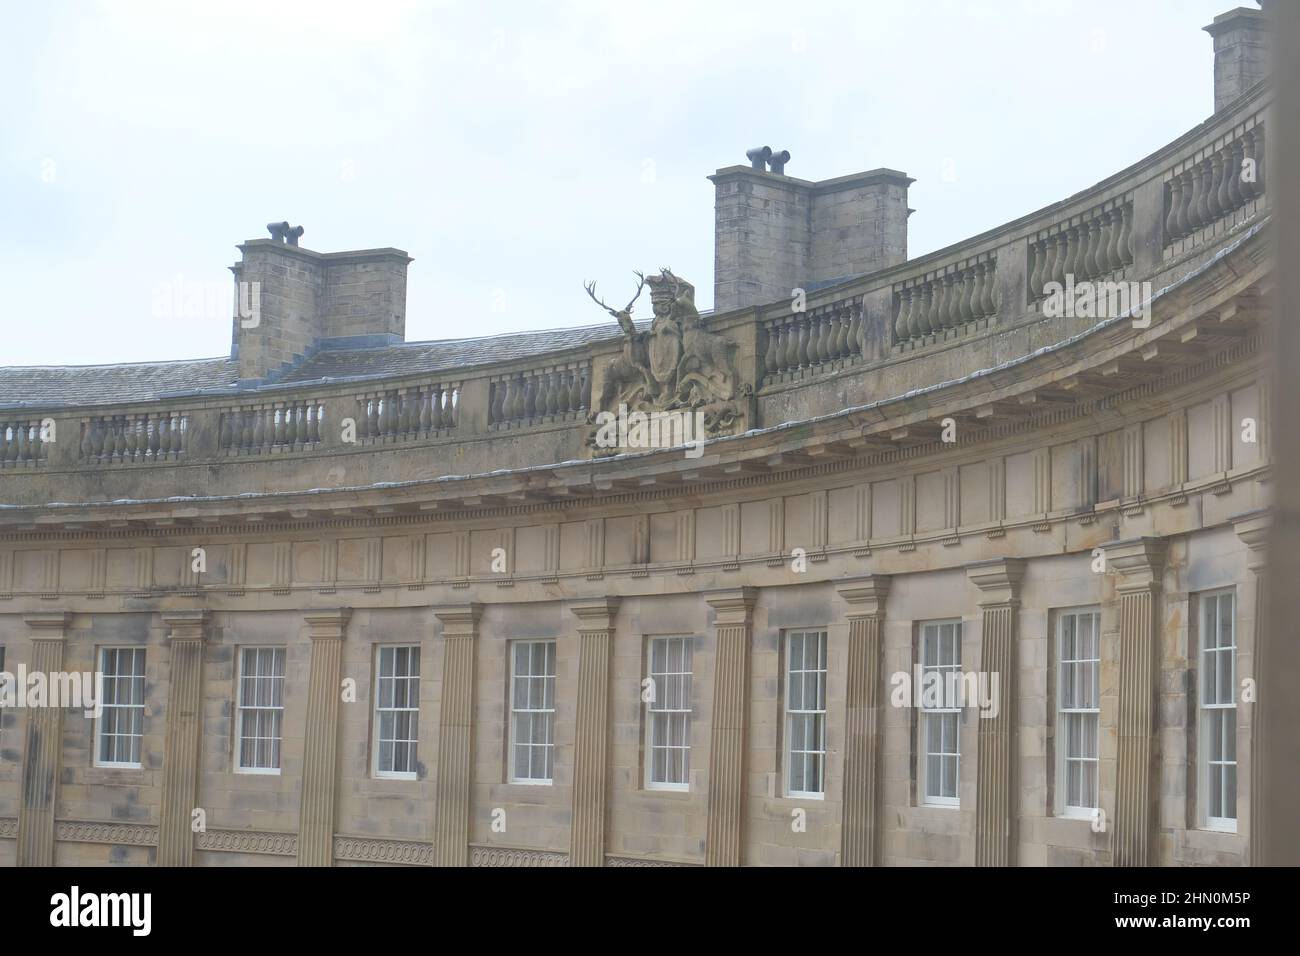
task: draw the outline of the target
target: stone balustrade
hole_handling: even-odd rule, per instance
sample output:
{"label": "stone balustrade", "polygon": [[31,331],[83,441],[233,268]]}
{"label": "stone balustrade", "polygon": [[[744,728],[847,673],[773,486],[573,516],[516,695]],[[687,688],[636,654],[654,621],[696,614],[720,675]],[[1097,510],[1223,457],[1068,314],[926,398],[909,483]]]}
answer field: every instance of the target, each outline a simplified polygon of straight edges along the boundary
{"label": "stone balustrade", "polygon": [[1166,175],[1164,190],[1164,227],[1166,252],[1178,255],[1202,230],[1230,217],[1235,226],[1237,212],[1244,212],[1248,218],[1255,213],[1255,203],[1263,197],[1265,188],[1264,171],[1265,142],[1262,116],[1256,115],[1214,143],[1172,167]]}
{"label": "stone balustrade", "polygon": [[1034,302],[1046,296],[1045,289],[1052,283],[1065,285],[1069,276],[1076,282],[1112,277],[1134,261],[1132,220],[1133,212],[1131,195],[1105,203],[1038,233],[1029,244],[1027,265],[1029,302]]}
{"label": "stone balustrade", "polygon": [[762,384],[795,380],[809,374],[839,370],[860,360],[863,352],[864,334],[861,296],[854,296],[806,311],[767,321],[763,327],[762,361],[763,369]]}
{"label": "stone balustrade", "polygon": [[494,377],[489,384],[489,427],[496,430],[553,422],[575,421],[585,419],[591,396],[591,368],[589,360],[552,366]]}
{"label": "stone balustrade", "polygon": [[81,462],[98,465],[119,464],[147,464],[179,460],[185,456],[187,449],[188,416],[178,411],[156,413],[136,413],[93,417],[83,420],[79,449]]}
{"label": "stone balustrade", "polygon": [[422,440],[452,433],[457,427],[460,398],[460,383],[436,383],[364,393],[357,397],[359,412],[357,417],[358,439],[366,444]]}
{"label": "stone balustrade", "polygon": [[222,413],[219,434],[219,448],[223,455],[236,456],[305,451],[316,448],[323,441],[324,407],[318,400],[307,401],[296,400],[287,402],[273,402],[237,407]]}
{"label": "stone balustrade", "polygon": [[933,271],[899,284],[894,293],[894,312],[893,331],[896,350],[907,349],[967,334],[982,328],[997,317],[998,307],[996,288],[997,261],[995,256],[988,256]]}
{"label": "stone balustrade", "polygon": [[16,421],[0,421],[0,468],[31,466],[36,465],[47,459],[47,450],[42,438],[42,429],[40,420],[20,420]]}

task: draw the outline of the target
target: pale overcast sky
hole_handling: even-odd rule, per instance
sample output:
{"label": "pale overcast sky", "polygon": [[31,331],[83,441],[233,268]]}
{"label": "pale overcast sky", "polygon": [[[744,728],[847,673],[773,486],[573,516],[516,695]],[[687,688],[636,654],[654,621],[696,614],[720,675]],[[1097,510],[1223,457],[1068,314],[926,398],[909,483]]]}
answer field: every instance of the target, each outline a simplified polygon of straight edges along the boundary
{"label": "pale overcast sky", "polygon": [[[130,2],[56,2],[7,6],[0,57],[0,279],[6,292],[0,364],[73,364],[193,358],[229,353],[229,268],[245,238],[266,238],[265,222],[284,219],[306,226],[303,246],[324,252],[395,245],[413,256],[408,289],[408,341],[591,324],[604,319],[582,292],[583,279],[598,279],[611,301],[631,291],[630,271],[667,265],[696,284],[701,309],[712,305],[713,185],[704,177],[760,144],[792,151],[788,174],[813,181],[886,165],[912,175],[909,254],[921,255],[1062,199],[1121,169],[1198,124],[1212,112],[1212,46],[1203,28],[1233,0],[790,0],[610,2]],[[222,290],[218,314],[194,318],[167,314],[158,294],[178,285]]]}

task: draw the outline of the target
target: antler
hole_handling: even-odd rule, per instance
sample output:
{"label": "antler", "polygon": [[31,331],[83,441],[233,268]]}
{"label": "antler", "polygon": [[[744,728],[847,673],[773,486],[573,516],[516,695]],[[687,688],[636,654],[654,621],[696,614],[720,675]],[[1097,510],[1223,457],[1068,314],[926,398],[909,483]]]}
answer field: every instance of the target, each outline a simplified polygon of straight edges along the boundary
{"label": "antler", "polygon": [[601,307],[612,315],[618,314],[599,298],[595,294],[596,286],[596,281],[589,282],[584,282],[584,287],[588,295]]}
{"label": "antler", "polygon": [[611,315],[617,319],[625,331],[634,331],[631,321],[631,314],[633,306],[639,297],[645,284],[645,278],[642,272],[634,271],[638,279],[637,288],[633,296],[623,310],[615,310],[596,295],[596,281],[584,282],[584,287],[591,298]]}
{"label": "antler", "polygon": [[637,288],[634,294],[623,311],[630,316],[634,304],[639,297],[644,287],[646,281],[643,273],[639,271],[633,271],[638,280]]}

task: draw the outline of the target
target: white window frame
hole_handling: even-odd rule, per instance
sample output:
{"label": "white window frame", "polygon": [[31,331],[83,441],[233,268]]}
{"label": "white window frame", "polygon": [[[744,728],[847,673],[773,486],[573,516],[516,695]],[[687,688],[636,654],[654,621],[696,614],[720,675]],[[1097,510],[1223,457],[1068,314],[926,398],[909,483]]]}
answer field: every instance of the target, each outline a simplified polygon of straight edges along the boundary
{"label": "white window frame", "polygon": [[[0,673],[5,673],[5,668],[6,646],[0,643]],[[0,712],[0,740],[3,740],[3,712]],[[15,694],[17,691],[17,687],[11,689]],[[4,687],[0,687],[0,694],[4,691]],[[8,680],[12,681],[15,679],[11,676]]]}
{"label": "white window frame", "polygon": [[[397,644],[383,644],[375,646],[374,669],[375,678],[374,697],[374,720],[372,772],[376,779],[417,780],[421,670],[421,649],[419,645]],[[396,743],[410,744],[410,770],[385,770],[381,767],[385,746],[392,746],[393,764],[396,764]],[[384,738],[384,716],[393,714],[395,724],[401,714],[411,714],[410,737],[398,737],[395,727],[392,738]],[[396,673],[401,651],[406,651],[407,672],[401,674]],[[397,700],[401,697],[399,681],[405,682],[404,704],[398,707]],[[392,673],[385,675],[384,670],[385,657],[391,657]]]}
{"label": "white window frame", "polygon": [[[552,639],[514,641],[509,644],[510,687],[509,708],[510,713],[508,765],[510,782],[516,784],[549,786],[554,781],[555,736],[556,641]],[[543,743],[521,742],[517,737],[521,720],[526,714],[531,731],[534,721],[541,719],[545,728]],[[543,777],[531,777],[532,750],[543,749],[550,773]],[[530,760],[529,775],[520,775],[518,763],[518,750],[520,746],[527,747]],[[524,648],[529,648],[528,674],[519,673],[519,651]],[[529,685],[523,689],[526,707],[517,706],[518,680],[529,680]],[[542,673],[533,673],[536,662],[533,648],[542,648]]]}
{"label": "white window frame", "polygon": [[[247,645],[239,648],[236,709],[237,715],[234,749],[234,769],[236,773],[255,775],[280,775],[283,763],[284,696],[286,688],[287,648],[283,645]],[[269,740],[275,742],[276,763],[274,767],[246,766],[243,761],[246,721],[252,714],[278,715],[278,722],[273,722],[278,731],[274,736],[250,737],[249,740]],[[269,691],[270,703],[247,703],[245,681],[252,680],[255,687],[265,686]],[[247,673],[247,657],[251,652],[259,661],[265,654],[270,656],[272,670],[271,674]],[[280,674],[275,674],[275,663],[278,651]],[[277,688],[279,703],[275,704]]]}
{"label": "white window frame", "polygon": [[[98,653],[102,711],[96,721],[94,745],[95,767],[130,769],[142,769],[146,683],[146,648],[141,646],[121,646],[113,645],[100,648]],[[103,745],[106,737],[138,740],[139,759],[134,761],[111,760],[103,759]],[[110,711],[138,711],[140,721],[140,734],[106,733],[107,718]],[[115,700],[120,698],[122,681],[131,684],[130,695],[132,703],[108,703],[110,681],[112,681],[112,696]],[[119,672],[122,653],[131,653],[132,673],[123,677]],[[115,668],[111,677],[107,667],[108,655],[114,654]],[[139,663],[139,673],[135,674],[137,659]]]}
{"label": "white window frame", "polygon": [[[826,744],[827,714],[826,698],[828,634],[824,628],[789,630],[785,633],[784,664],[784,770],[785,796],[806,799],[825,799],[827,748]],[[808,762],[811,758],[817,761],[815,776],[816,789],[806,789],[809,782]],[[796,773],[795,757],[800,757],[800,772]],[[796,644],[799,651],[799,661],[794,660]],[[802,732],[796,736],[795,727],[802,726]],[[808,655],[810,642],[813,650],[812,659]],[[810,728],[813,740],[809,740]],[[797,749],[796,740],[801,744]]]}
{"label": "white window frame", "polygon": [[[646,673],[654,696],[647,704],[645,715],[645,752],[644,787],[649,790],[688,792],[690,788],[693,670],[693,636],[655,636],[646,641]],[[656,780],[656,757],[662,751],[664,755],[664,777],[681,776],[680,780]],[[681,772],[675,774],[675,759],[680,754]],[[661,728],[667,732],[667,740],[662,739],[659,732]],[[658,647],[663,650],[656,665]],[[674,650],[678,655],[674,669]]]}
{"label": "white window frame", "polygon": [[[1057,812],[1059,816],[1091,820],[1100,806],[1100,723],[1101,623],[1100,608],[1094,606],[1057,611],[1056,618],[1055,651],[1057,680],[1055,689],[1056,707],[1056,774]],[[1070,803],[1070,764],[1078,764],[1081,768],[1092,765],[1092,792],[1080,796],[1092,798],[1090,804]],[[1087,728],[1091,727],[1092,755],[1071,755],[1071,724],[1080,726],[1081,750],[1086,750]],[[1073,642],[1073,647],[1067,649],[1067,635]],[[1085,647],[1080,644],[1081,637],[1090,644]]]}
{"label": "white window frame", "polygon": [[[964,622],[959,619],[922,622],[919,631],[919,659],[921,667],[922,686],[914,689],[914,698],[919,708],[918,763],[918,789],[921,805],[929,807],[960,808],[960,792],[961,708],[954,706],[927,706],[924,689],[926,673],[933,672],[939,673],[944,696],[950,686],[957,688],[957,683],[950,683],[947,673],[955,673],[959,681],[962,673],[961,659]],[[953,766],[953,795],[930,795],[929,759],[932,755],[940,758],[940,791],[942,787],[942,767],[951,759]],[[943,664],[945,648],[935,643],[934,663],[927,665],[927,644],[932,638],[937,642],[947,639],[950,661]],[[932,752],[929,745],[930,726],[939,721],[940,749]],[[944,750],[942,744],[943,726],[950,723],[953,728],[953,751]],[[945,699],[942,704],[956,703]]]}
{"label": "white window frame", "polygon": [[[1197,639],[1198,686],[1197,691],[1199,716],[1198,743],[1201,770],[1198,774],[1200,786],[1200,815],[1203,829],[1237,832],[1239,793],[1237,749],[1237,690],[1236,589],[1228,588],[1199,594],[1199,625]],[[1232,816],[1211,814],[1211,797],[1216,767],[1220,772],[1217,786],[1221,810],[1226,799],[1230,774],[1232,782]],[[1232,760],[1220,748],[1220,759],[1214,761],[1212,736],[1218,736],[1221,748],[1231,742]],[[1222,603],[1229,603],[1227,645],[1222,632]],[[1223,659],[1227,657],[1228,679],[1226,686],[1222,680]]]}

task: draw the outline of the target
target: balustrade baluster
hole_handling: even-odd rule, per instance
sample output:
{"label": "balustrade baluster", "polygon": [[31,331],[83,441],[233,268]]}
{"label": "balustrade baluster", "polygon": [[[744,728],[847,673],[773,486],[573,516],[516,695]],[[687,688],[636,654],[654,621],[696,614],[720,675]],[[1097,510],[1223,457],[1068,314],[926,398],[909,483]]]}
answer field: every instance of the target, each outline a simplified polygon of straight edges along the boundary
{"label": "balustrade baluster", "polygon": [[1217,152],[1208,161],[1210,171],[1209,186],[1207,194],[1207,208],[1209,221],[1217,221],[1226,211],[1218,196],[1224,187],[1223,176],[1223,164],[1221,155]]}
{"label": "balustrade baluster", "polygon": [[1228,146],[1227,167],[1225,178],[1228,188],[1228,201],[1230,208],[1234,211],[1242,206],[1246,200],[1241,187],[1241,179],[1242,159],[1244,155],[1242,143],[1239,139],[1234,141]]}
{"label": "balustrade baluster", "polygon": [[1248,201],[1257,198],[1261,192],[1259,178],[1258,151],[1258,142],[1255,129],[1246,132],[1242,140],[1243,159],[1237,175],[1242,193]]}
{"label": "balustrade baluster", "polygon": [[1196,227],[1200,228],[1208,224],[1211,220],[1209,198],[1211,183],[1211,176],[1208,161],[1202,161],[1196,165],[1196,183],[1194,200],[1196,209]]}
{"label": "balustrade baluster", "polygon": [[582,406],[582,399],[581,388],[582,376],[580,370],[571,368],[568,372],[569,394],[568,402],[570,411],[577,413]]}
{"label": "balustrade baluster", "polygon": [[1229,184],[1232,178],[1232,146],[1226,146],[1214,154],[1214,179],[1218,184],[1218,188],[1214,193],[1214,203],[1218,208],[1218,216],[1227,216],[1232,210],[1232,190]]}
{"label": "balustrade baluster", "polygon": [[1177,239],[1181,235],[1178,224],[1178,213],[1181,200],[1182,188],[1181,177],[1175,176],[1170,179],[1166,186],[1166,194],[1167,210],[1165,218],[1165,230],[1167,239]]}
{"label": "balustrade baluster", "polygon": [[1096,276],[1102,271],[1097,258],[1097,251],[1100,240],[1100,227],[1098,221],[1094,219],[1086,224],[1086,239],[1084,247],[1083,260],[1082,264],[1085,277],[1090,279]]}
{"label": "balustrade baluster", "polygon": [[926,282],[917,288],[914,298],[914,311],[912,317],[908,320],[912,339],[923,338],[934,331],[930,319],[933,304],[934,288],[932,282]]}
{"label": "balustrade baluster", "polygon": [[776,371],[780,374],[784,374],[788,369],[789,365],[790,343],[789,336],[788,321],[782,321],[773,328],[778,339],[776,365]]}

